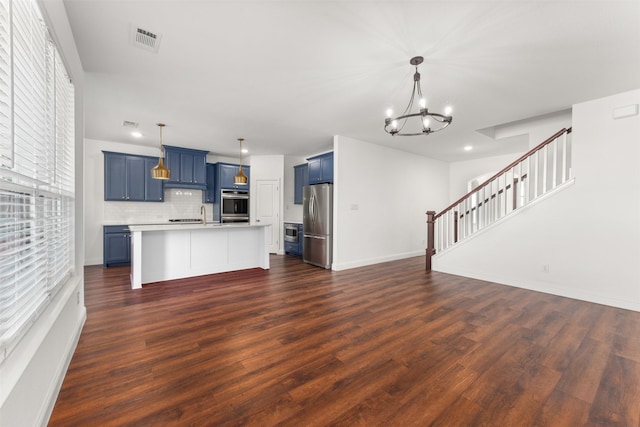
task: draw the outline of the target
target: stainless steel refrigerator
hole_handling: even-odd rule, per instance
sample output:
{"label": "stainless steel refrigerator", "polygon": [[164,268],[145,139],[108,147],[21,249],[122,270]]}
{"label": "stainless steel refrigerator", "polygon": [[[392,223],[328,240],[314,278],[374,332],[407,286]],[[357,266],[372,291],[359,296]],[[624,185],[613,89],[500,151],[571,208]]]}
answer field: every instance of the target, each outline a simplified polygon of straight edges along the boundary
{"label": "stainless steel refrigerator", "polygon": [[325,268],[330,270],[332,262],[333,194],[333,184],[317,184],[303,187],[303,258],[304,262]]}

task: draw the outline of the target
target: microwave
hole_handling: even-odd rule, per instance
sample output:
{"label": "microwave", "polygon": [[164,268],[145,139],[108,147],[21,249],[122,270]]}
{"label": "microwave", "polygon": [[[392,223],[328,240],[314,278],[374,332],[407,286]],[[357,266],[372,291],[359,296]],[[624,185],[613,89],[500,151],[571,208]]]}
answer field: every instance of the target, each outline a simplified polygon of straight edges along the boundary
{"label": "microwave", "polygon": [[286,223],[284,224],[285,234],[284,236],[285,242],[298,243],[299,241],[299,234],[298,225],[296,224],[290,223]]}
{"label": "microwave", "polygon": [[249,222],[249,192],[240,190],[221,190],[221,223],[238,222]]}

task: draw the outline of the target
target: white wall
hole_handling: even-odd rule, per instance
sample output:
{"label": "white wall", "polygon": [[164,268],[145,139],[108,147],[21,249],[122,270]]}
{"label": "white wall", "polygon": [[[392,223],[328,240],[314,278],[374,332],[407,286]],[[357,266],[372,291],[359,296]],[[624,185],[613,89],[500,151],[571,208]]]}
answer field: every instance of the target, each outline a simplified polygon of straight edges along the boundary
{"label": "white wall", "polygon": [[[472,238],[464,244],[435,256],[433,262],[434,270],[486,280],[629,309],[640,311],[640,207],[640,115],[614,120],[613,112],[616,108],[640,103],[640,89],[576,105],[573,108],[573,164],[574,184],[542,201],[522,210],[519,214]],[[543,266],[548,266],[548,272],[543,271]]]}
{"label": "white wall", "polygon": [[498,172],[513,161],[525,153],[515,153],[510,154],[465,161],[454,162],[449,164],[449,202],[453,203],[468,192],[467,184],[469,180],[475,178],[488,172]]}
{"label": "white wall", "polygon": [[445,208],[448,197],[448,167],[447,163],[342,136],[335,136],[334,141],[334,252],[333,270],[339,270],[425,254],[426,245],[426,211]]}
{"label": "white wall", "polygon": [[75,45],[62,0],[49,0],[38,2],[75,87],[75,136],[76,140],[75,161],[75,272],[9,355],[0,365],[0,426],[33,426],[46,425],[77,342],[86,314],[84,305],[83,244],[83,183],[82,179],[83,161],[83,97],[84,90],[82,66]]}
{"label": "white wall", "polygon": [[[536,117],[502,125],[495,127],[493,137],[498,140],[526,134],[529,142],[529,149],[533,148],[541,143],[563,128],[571,128],[572,118],[571,110],[564,110],[559,112]],[[527,151],[504,155],[451,163],[449,174],[449,199],[451,204],[468,192],[467,183],[471,179],[489,172],[498,172]]]}
{"label": "white wall", "polygon": [[307,162],[305,157],[297,157],[285,156],[284,161],[284,218],[284,222],[302,222],[302,204],[298,205],[294,204],[294,166]]}

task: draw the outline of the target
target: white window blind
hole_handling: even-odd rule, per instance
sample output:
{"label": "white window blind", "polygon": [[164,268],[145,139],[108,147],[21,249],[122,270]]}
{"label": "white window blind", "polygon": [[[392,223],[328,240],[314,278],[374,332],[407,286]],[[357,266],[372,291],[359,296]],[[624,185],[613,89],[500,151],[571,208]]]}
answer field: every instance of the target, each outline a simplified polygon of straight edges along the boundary
{"label": "white window blind", "polygon": [[11,141],[12,119],[10,103],[12,96],[11,71],[11,61],[10,24],[10,17],[9,0],[0,0],[0,167],[11,167],[13,158]]}
{"label": "white window blind", "polygon": [[35,0],[0,0],[0,142],[0,361],[4,360],[8,353],[44,309],[55,293],[74,271],[74,90],[57,50],[51,40]]}

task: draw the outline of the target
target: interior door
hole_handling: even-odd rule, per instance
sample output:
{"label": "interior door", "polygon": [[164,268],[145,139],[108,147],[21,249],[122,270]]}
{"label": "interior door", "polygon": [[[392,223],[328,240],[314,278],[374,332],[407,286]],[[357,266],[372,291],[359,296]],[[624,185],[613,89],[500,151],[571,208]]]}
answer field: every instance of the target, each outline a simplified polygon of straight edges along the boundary
{"label": "interior door", "polygon": [[270,230],[268,245],[270,253],[280,253],[281,229],[280,218],[280,199],[279,180],[256,180],[256,217],[255,222],[264,225],[271,225]]}

